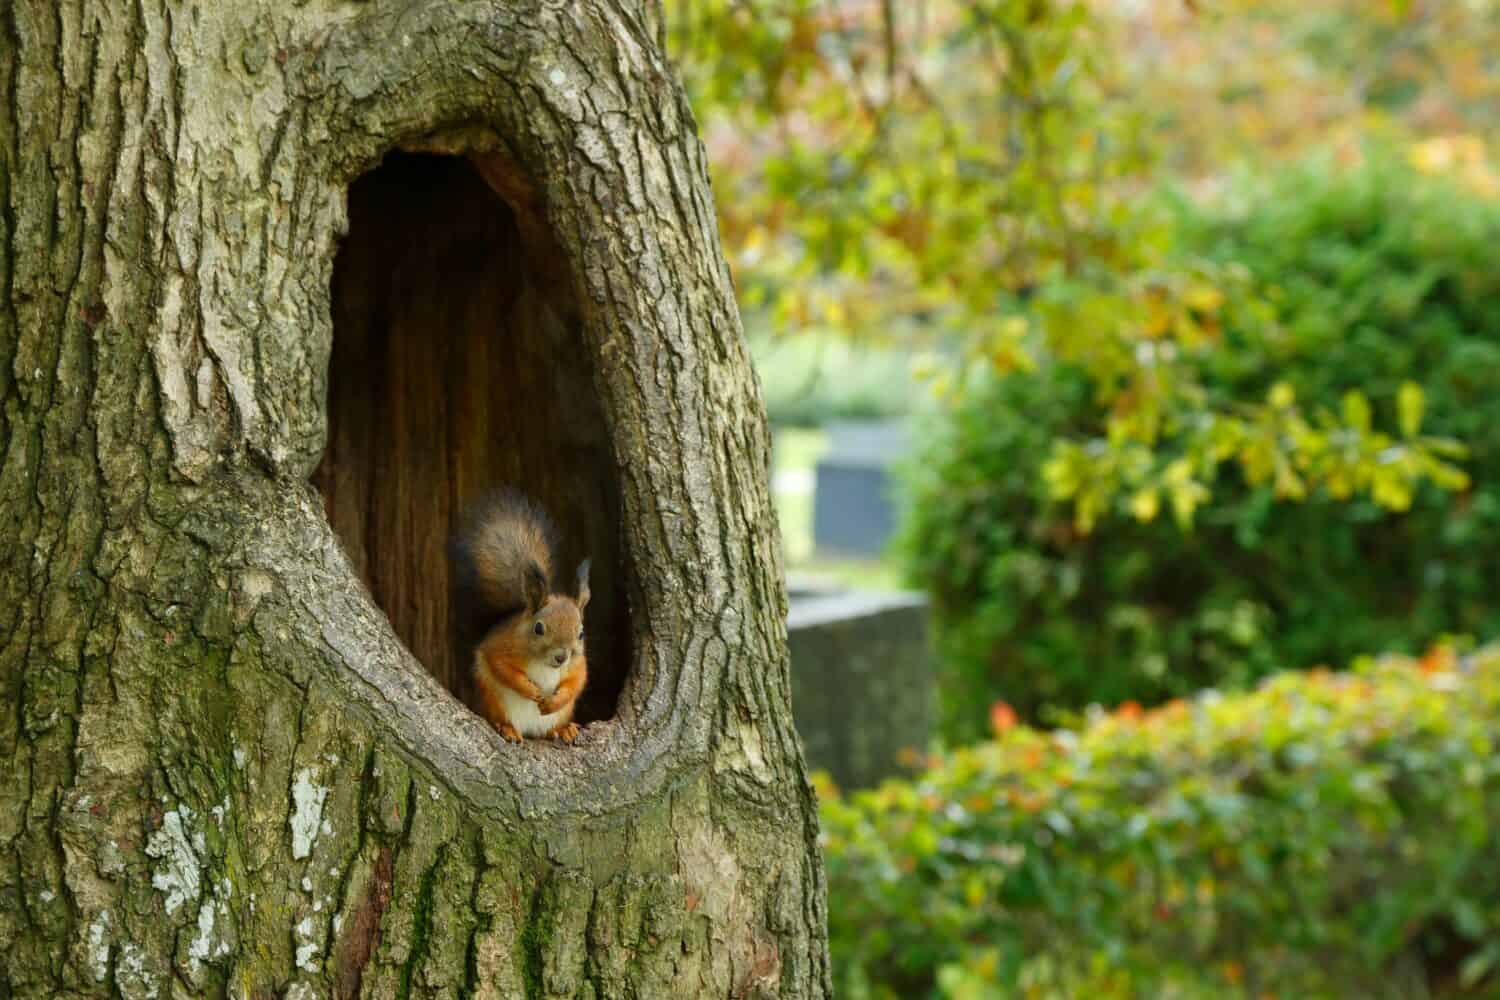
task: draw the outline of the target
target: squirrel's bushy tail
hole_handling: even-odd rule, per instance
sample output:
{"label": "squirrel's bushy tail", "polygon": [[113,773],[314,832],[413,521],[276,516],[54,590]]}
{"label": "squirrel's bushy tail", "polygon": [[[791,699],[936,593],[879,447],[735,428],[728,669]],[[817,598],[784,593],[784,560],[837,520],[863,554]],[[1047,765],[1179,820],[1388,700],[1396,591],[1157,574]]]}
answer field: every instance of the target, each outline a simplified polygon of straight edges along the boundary
{"label": "squirrel's bushy tail", "polygon": [[484,631],[498,620],[528,608],[528,588],[541,587],[544,600],[551,587],[555,531],[549,516],[519,489],[503,488],[485,495],[465,510],[451,541],[452,566],[460,621],[466,632]]}

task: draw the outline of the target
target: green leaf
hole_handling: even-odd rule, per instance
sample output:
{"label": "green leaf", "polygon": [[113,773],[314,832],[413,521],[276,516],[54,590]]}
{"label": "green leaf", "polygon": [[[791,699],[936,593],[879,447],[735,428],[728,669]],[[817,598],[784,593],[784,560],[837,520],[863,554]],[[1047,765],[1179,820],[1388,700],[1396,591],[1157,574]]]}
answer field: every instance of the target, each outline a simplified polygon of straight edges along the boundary
{"label": "green leaf", "polygon": [[1367,398],[1359,390],[1351,390],[1345,393],[1342,402],[1343,413],[1346,424],[1363,434],[1370,431],[1372,424],[1371,408]]}
{"label": "green leaf", "polygon": [[1460,967],[1459,976],[1461,985],[1468,989],[1473,987],[1500,963],[1500,943],[1491,942],[1464,960]]}

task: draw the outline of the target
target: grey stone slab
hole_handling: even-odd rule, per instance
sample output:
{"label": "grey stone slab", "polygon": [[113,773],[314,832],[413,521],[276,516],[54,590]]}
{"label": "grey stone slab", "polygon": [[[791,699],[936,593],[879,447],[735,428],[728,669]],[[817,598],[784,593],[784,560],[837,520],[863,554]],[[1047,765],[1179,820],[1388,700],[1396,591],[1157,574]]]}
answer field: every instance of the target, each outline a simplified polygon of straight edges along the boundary
{"label": "grey stone slab", "polygon": [[817,462],[814,504],[814,546],[820,554],[878,557],[884,552],[896,527],[896,510],[891,493],[892,483],[890,474],[884,467],[843,465],[833,459]]}
{"label": "grey stone slab", "polygon": [[896,526],[897,517],[892,466],[910,451],[909,424],[905,420],[833,423],[827,426],[828,450],[815,466],[813,544],[820,553],[834,555],[878,556],[883,553]]}
{"label": "grey stone slab", "polygon": [[933,730],[936,697],[934,664],[928,641],[928,608],[922,594],[847,592],[792,600],[787,622],[792,667],[793,713],[811,768],[826,770],[842,788],[868,788],[902,771],[899,762],[903,749],[924,750]]}

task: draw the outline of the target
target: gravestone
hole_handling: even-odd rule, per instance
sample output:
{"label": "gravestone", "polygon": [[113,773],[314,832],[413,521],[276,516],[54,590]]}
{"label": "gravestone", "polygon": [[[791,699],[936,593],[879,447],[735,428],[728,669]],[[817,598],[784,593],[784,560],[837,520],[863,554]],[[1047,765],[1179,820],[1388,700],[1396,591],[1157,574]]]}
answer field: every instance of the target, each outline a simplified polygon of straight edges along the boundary
{"label": "gravestone", "polygon": [[935,716],[935,671],[927,636],[928,609],[925,597],[918,593],[803,590],[794,583],[787,626],[792,671],[793,715],[811,768],[827,771],[841,788],[866,788],[900,773],[904,749],[925,750]]}
{"label": "gravestone", "polygon": [[896,511],[892,490],[891,466],[906,455],[911,441],[906,420],[833,422],[827,426],[828,450],[816,465],[814,507],[814,544],[819,554],[876,557],[882,555],[896,525]]}

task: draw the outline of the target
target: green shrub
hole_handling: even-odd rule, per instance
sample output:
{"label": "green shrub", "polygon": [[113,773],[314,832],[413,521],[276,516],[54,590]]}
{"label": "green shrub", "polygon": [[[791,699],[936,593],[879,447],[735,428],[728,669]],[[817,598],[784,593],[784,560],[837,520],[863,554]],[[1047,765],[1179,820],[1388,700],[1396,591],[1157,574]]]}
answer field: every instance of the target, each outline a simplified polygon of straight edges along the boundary
{"label": "green shrub", "polygon": [[982,372],[932,424],[911,473],[903,551],[915,581],[933,594],[939,646],[948,671],[944,694],[949,736],[966,739],[983,728],[979,706],[1003,697],[1029,716],[1048,705],[1068,707],[1133,698],[1149,703],[1210,685],[1240,688],[1283,663],[1344,663],[1365,649],[1412,650],[1444,634],[1500,634],[1500,451],[1500,222],[1500,206],[1378,156],[1356,170],[1304,165],[1226,207],[1179,206],[1179,254],[1240,272],[1255,296],[1274,305],[1278,322],[1253,322],[1258,310],[1227,310],[1215,344],[1191,358],[1205,415],[1264,400],[1278,382],[1312,405],[1337,412],[1346,391],[1363,390],[1381,424],[1395,426],[1402,382],[1420,383],[1423,431],[1466,443],[1472,487],[1455,495],[1423,483],[1405,513],[1390,512],[1363,496],[1337,500],[1316,489],[1299,503],[1277,498],[1273,484],[1249,485],[1235,465],[1222,466],[1189,531],[1164,516],[1143,523],[1124,491],[1086,534],[1078,530],[1074,510],[1050,494],[1042,471],[1059,441],[1103,446],[1109,416],[1084,371],[1038,352],[1037,366],[1005,375]]}
{"label": "green shrub", "polygon": [[1002,709],[994,740],[950,753],[920,777],[842,799],[825,792],[822,809],[833,959],[844,998],[1040,996],[1356,996],[1493,995],[1500,962],[1500,784],[1500,646],[1459,662],[1443,649],[1417,661],[1394,657],[1359,664],[1351,673],[1282,673],[1247,695],[1204,695],[1145,712],[1132,704],[1077,729],[1044,732],[1018,725]]}

